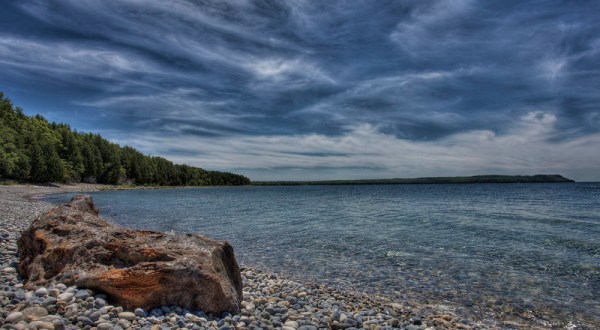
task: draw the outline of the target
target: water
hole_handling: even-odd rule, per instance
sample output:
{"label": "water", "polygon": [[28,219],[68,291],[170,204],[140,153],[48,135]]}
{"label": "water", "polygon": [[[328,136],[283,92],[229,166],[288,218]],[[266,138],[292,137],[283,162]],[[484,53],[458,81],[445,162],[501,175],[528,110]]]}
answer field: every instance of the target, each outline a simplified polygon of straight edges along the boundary
{"label": "water", "polygon": [[[489,184],[249,187],[116,191],[91,193],[102,216],[122,225],[142,229],[199,233],[232,242],[239,263],[267,268],[306,281],[315,281],[359,291],[382,294],[391,298],[450,305],[454,310],[480,317],[490,314],[533,320],[549,326],[582,325],[586,327],[600,326],[600,183],[576,183],[572,184]],[[66,202],[73,194],[48,196],[51,202]]]}

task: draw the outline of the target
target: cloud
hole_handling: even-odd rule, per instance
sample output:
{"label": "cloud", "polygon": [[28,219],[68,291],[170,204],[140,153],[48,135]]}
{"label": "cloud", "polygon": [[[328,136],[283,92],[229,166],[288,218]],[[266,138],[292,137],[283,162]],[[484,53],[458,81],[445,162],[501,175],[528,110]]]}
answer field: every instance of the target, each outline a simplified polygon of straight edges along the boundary
{"label": "cloud", "polygon": [[[336,84],[335,80],[328,76],[324,71],[314,64],[296,59],[267,58],[263,59],[257,59],[252,61],[247,64],[247,68],[254,73],[261,79],[270,79],[275,82],[279,82],[287,80],[286,88],[290,88],[289,79],[290,78],[294,79],[294,77],[305,80],[310,83],[323,83]],[[268,86],[271,88],[275,86]]]}
{"label": "cloud", "polygon": [[134,54],[123,53],[118,51],[104,49],[100,47],[96,47],[66,42],[47,42],[43,40],[16,38],[9,35],[0,35],[0,63],[25,70],[56,75],[79,76],[83,75],[92,76],[115,77],[132,72],[143,72],[150,73],[155,71],[151,66]]}
{"label": "cloud", "polygon": [[421,51],[434,51],[442,47],[451,47],[465,43],[460,32],[460,26],[459,22],[469,18],[469,14],[473,8],[471,0],[443,0],[441,1],[423,1],[421,5],[414,8],[409,18],[399,23],[396,28],[390,35],[390,39],[398,44],[399,47],[409,54],[419,53]]}
{"label": "cloud", "polygon": [[[217,138],[190,136],[162,137],[153,135],[136,138],[127,142],[143,150],[156,150],[176,161],[222,169],[235,169],[256,179],[314,179],[311,170],[329,170],[330,178],[336,179],[349,178],[365,178],[367,172],[373,178],[489,174],[493,173],[512,174],[561,173],[586,179],[585,172],[600,165],[600,155],[586,152],[590,146],[600,142],[600,133],[554,144],[547,139],[555,133],[556,117],[552,114],[537,111],[522,116],[509,134],[498,135],[491,131],[477,130],[457,133],[436,141],[412,141],[381,132],[377,127],[367,124],[351,127],[344,135],[328,136],[313,134],[289,136],[221,137]],[[180,143],[181,139],[187,141],[184,148]],[[347,173],[347,169],[353,169],[354,174]],[[114,137],[121,142],[125,137]]]}
{"label": "cloud", "polygon": [[[572,149],[587,155],[600,130],[600,95],[596,92],[600,82],[600,31],[595,14],[600,7],[595,1],[553,1],[485,2],[464,0],[354,1],[186,1],[115,0],[111,1],[68,0],[57,2],[25,0],[6,4],[4,18],[0,23],[0,88],[27,111],[38,112],[81,129],[110,134],[118,143],[135,143],[151,154],[170,155],[180,161],[220,169],[237,168],[264,177],[261,168],[276,168],[279,176],[303,175],[313,168],[315,178],[350,176],[367,177],[442,172],[524,171],[529,168],[577,168],[578,177],[597,176],[596,159],[575,155]],[[581,161],[577,164],[553,155],[554,149]],[[581,169],[586,160],[590,165],[588,173]],[[137,140],[141,137],[153,142],[146,145]],[[171,144],[171,137],[177,137],[180,145]]]}

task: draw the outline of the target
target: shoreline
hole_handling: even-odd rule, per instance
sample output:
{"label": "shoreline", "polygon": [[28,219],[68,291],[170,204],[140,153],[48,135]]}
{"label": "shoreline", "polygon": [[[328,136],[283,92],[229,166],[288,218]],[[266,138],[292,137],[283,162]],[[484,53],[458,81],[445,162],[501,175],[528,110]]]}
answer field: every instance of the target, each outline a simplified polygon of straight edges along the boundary
{"label": "shoreline", "polygon": [[[490,315],[484,319],[462,318],[452,307],[411,301],[393,301],[386,297],[347,289],[337,289],[308,280],[300,282],[268,271],[240,264],[244,286],[244,295],[241,314],[218,317],[204,314],[200,311],[188,311],[172,306],[165,306],[162,312],[156,310],[150,311],[134,310],[133,317],[121,308],[106,305],[106,297],[87,290],[81,290],[58,284],[44,289],[48,292],[55,290],[88,296],[63,307],[64,313],[51,303],[45,307],[44,302],[53,301],[49,295],[42,296],[36,291],[23,290],[23,283],[14,270],[18,261],[16,241],[21,230],[27,227],[35,217],[55,205],[40,200],[46,195],[56,193],[120,190],[118,186],[84,184],[59,186],[46,186],[24,185],[0,186],[0,245],[2,249],[0,273],[0,327],[10,329],[23,328],[27,322],[15,325],[10,316],[33,307],[43,307],[48,315],[31,317],[31,322],[44,322],[47,329],[71,329],[84,327],[101,329],[158,329],[162,326],[173,328],[247,329],[258,328],[273,328],[310,330],[323,328],[344,329],[362,328],[369,329],[442,329],[547,328],[553,326],[530,322],[515,322]],[[90,297],[103,300],[106,306],[90,306]],[[68,314],[69,306],[78,312]]]}

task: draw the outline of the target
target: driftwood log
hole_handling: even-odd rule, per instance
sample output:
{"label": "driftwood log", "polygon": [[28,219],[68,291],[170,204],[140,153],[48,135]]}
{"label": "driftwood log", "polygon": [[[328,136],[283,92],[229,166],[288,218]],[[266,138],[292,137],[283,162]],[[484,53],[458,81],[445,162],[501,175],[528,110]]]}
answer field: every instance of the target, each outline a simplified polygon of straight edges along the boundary
{"label": "driftwood log", "polygon": [[140,307],[148,309],[174,305],[191,309],[200,309],[208,313],[219,314],[223,312],[237,313],[242,299],[242,283],[240,271],[230,244],[224,241],[218,241],[196,234],[167,234],[158,232],[134,230],[116,226],[99,217],[98,209],[94,205],[90,196],[78,195],[67,204],[54,208],[39,216],[21,236],[18,242],[19,252],[19,274],[26,279],[25,288],[41,286],[53,281],[90,289],[106,294],[113,304],[130,309]]}

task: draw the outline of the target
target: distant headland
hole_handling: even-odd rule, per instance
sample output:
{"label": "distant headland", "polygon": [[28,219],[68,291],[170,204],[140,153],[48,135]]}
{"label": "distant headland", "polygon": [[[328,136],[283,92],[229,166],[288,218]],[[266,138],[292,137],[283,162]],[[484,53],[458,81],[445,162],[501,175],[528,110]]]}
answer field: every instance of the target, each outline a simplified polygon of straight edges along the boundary
{"label": "distant headland", "polygon": [[252,181],[251,184],[257,186],[281,186],[304,185],[353,185],[376,184],[455,184],[478,183],[561,183],[576,182],[572,180],[557,174],[548,175],[543,174],[529,176],[523,175],[488,175],[468,176],[446,177],[432,177],[410,178],[374,179],[348,180],[301,181]]}

